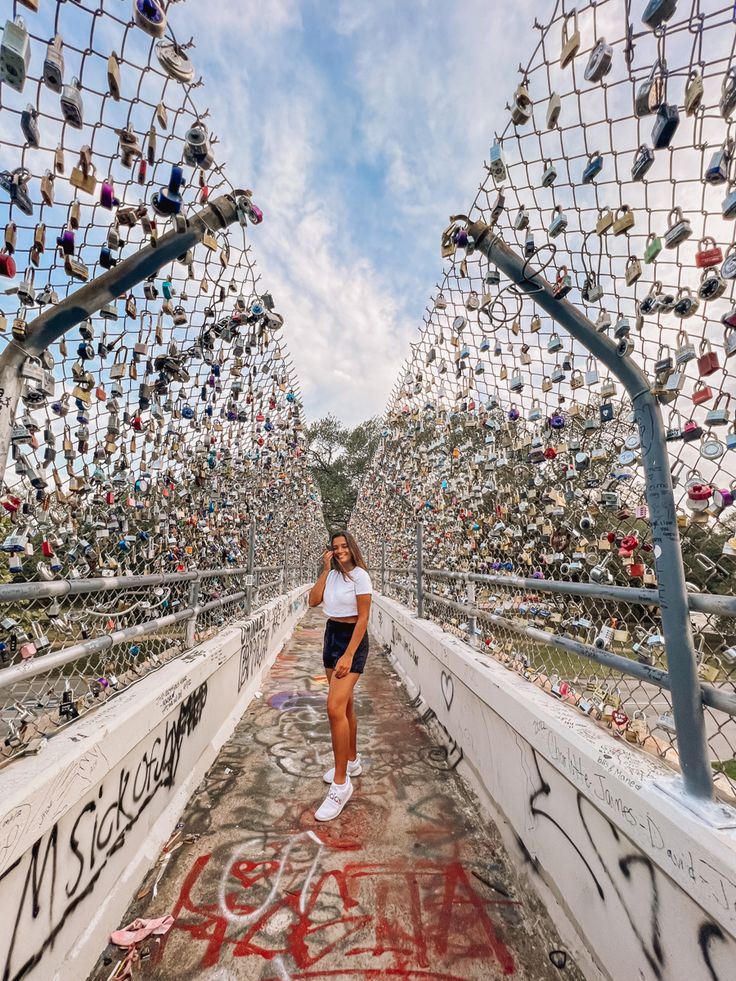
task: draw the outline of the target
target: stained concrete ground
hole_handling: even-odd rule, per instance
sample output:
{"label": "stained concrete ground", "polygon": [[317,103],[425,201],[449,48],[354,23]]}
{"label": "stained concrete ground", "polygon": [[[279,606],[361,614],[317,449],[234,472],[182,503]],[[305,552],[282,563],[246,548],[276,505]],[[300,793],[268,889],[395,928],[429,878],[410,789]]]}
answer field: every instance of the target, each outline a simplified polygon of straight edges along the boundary
{"label": "stained concrete ground", "polygon": [[[175,925],[165,939],[144,942],[135,976],[158,981],[181,979],[284,981],[288,979],[431,979],[435,981],[513,977],[527,981],[581,981],[582,975],[570,959],[537,898],[521,887],[494,825],[482,815],[477,799],[458,776],[442,747],[433,743],[387,659],[375,642],[355,694],[364,774],[354,779],[354,796],[336,821],[319,824],[313,814],[328,789],[321,776],[332,762],[326,707],[327,684],[320,658],[324,616],[310,610],[274,664],[260,697],[253,701],[186,808],[180,826],[141,888],[122,925],[137,917],[175,916]],[[90,979],[106,980],[122,955],[112,946],[105,951]]]}

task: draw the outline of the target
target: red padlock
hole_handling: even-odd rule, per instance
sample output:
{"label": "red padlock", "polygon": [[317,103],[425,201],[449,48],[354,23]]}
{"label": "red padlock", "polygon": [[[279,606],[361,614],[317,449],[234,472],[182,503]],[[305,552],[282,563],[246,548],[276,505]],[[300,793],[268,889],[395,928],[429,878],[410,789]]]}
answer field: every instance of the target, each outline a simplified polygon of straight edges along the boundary
{"label": "red padlock", "polygon": [[685,423],[682,432],[682,437],[683,441],[688,442],[698,439],[702,436],[702,429],[692,418]]}
{"label": "red padlock", "polygon": [[695,258],[695,263],[698,268],[703,269],[714,266],[723,262],[723,254],[721,248],[717,246],[714,239],[710,236],[701,239]]}
{"label": "red padlock", "polygon": [[4,251],[0,252],[0,276],[12,278],[16,275],[16,263],[12,255]]}
{"label": "red padlock", "polygon": [[713,391],[708,385],[704,385],[694,391],[692,397],[692,401],[697,405],[703,404],[711,400],[713,396]]}
{"label": "red padlock", "polygon": [[701,377],[707,376],[718,370],[720,366],[716,352],[712,351],[710,341],[703,339],[699,346],[700,355],[697,360],[699,373]]}
{"label": "red padlock", "polygon": [[688,489],[688,499],[695,501],[702,501],[707,500],[712,496],[713,490],[712,486],[707,484],[693,484]]}
{"label": "red padlock", "polygon": [[42,553],[44,557],[53,557],[55,554],[53,547],[50,541],[46,540],[42,540]]}
{"label": "red padlock", "polygon": [[620,708],[613,709],[611,716],[611,728],[615,731],[622,732],[627,727],[629,719],[626,713]]}
{"label": "red padlock", "polygon": [[639,542],[635,535],[625,535],[620,544],[618,555],[622,557],[630,557],[638,546]]}
{"label": "red padlock", "polygon": [[199,203],[204,204],[208,201],[209,193],[209,189],[207,185],[201,186],[199,197]]}
{"label": "red padlock", "polygon": [[20,507],[22,503],[20,497],[9,494],[0,499],[0,503],[4,509],[10,513],[15,513]]}
{"label": "red padlock", "polygon": [[105,497],[106,505],[110,505],[114,504],[114,493],[111,491],[107,491]]}
{"label": "red padlock", "polygon": [[142,185],[146,183],[147,169],[147,162],[145,159],[141,158],[138,165],[137,176],[137,182]]}
{"label": "red padlock", "polygon": [[630,578],[643,578],[645,571],[645,567],[643,563],[635,562],[628,566],[628,570]]}
{"label": "red padlock", "polygon": [[557,451],[554,447],[550,446],[544,450],[544,457],[549,460],[555,459],[557,455]]}

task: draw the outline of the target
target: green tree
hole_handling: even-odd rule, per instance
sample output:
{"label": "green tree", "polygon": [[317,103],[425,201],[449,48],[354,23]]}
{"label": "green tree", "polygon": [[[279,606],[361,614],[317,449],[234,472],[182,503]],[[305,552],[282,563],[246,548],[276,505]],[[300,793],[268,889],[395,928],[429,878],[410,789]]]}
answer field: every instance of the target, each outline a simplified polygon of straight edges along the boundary
{"label": "green tree", "polygon": [[379,440],[382,426],[381,420],[376,416],[351,428],[344,426],[333,415],[327,415],[307,427],[306,434],[310,468],[314,479],[320,488],[325,522],[330,531],[345,528],[356,501],[359,486],[373,456]]}

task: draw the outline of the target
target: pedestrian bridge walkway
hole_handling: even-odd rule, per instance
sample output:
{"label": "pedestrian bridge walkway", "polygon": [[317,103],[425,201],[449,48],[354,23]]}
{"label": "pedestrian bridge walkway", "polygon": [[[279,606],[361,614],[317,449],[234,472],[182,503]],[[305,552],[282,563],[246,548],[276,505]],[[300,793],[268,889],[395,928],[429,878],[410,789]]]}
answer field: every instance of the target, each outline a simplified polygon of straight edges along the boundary
{"label": "pedestrian bridge walkway", "polygon": [[[457,759],[434,740],[375,637],[364,676],[355,691],[364,774],[354,779],[355,793],[342,814],[331,823],[318,823],[313,816],[327,789],[321,777],[332,761],[326,706],[327,684],[321,662],[322,614],[311,609],[297,626],[240,721],[186,807],[181,822],[142,885],[122,923],[172,915],[175,923],[165,936],[141,941],[133,976],[154,979],[274,979],[422,978],[446,981],[513,976],[520,979],[582,978],[537,898],[521,886],[498,832],[454,769]],[[119,948],[107,947],[90,978],[98,981],[109,978],[122,958]]]}

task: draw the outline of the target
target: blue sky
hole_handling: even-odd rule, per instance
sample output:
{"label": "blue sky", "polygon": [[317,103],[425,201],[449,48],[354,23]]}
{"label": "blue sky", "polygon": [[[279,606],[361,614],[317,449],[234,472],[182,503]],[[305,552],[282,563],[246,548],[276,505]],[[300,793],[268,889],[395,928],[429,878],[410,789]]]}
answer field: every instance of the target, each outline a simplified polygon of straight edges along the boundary
{"label": "blue sky", "polygon": [[449,5],[430,0],[372,0],[371,4],[318,0],[212,0],[172,5],[169,19],[180,40],[194,35],[197,45],[191,56],[206,85],[194,93],[197,105],[211,107],[210,127],[220,138],[219,154],[234,184],[252,187],[267,219],[252,234],[256,260],[286,320],[286,335],[301,384],[308,419],[330,411],[350,425],[383,410],[399,368],[417,334],[429,297],[443,272],[438,240],[449,215],[468,206],[478,185],[493,131],[502,129],[520,61],[526,61],[536,38],[532,18],[548,19],[552,1],[500,6],[487,0],[461,0]]}

